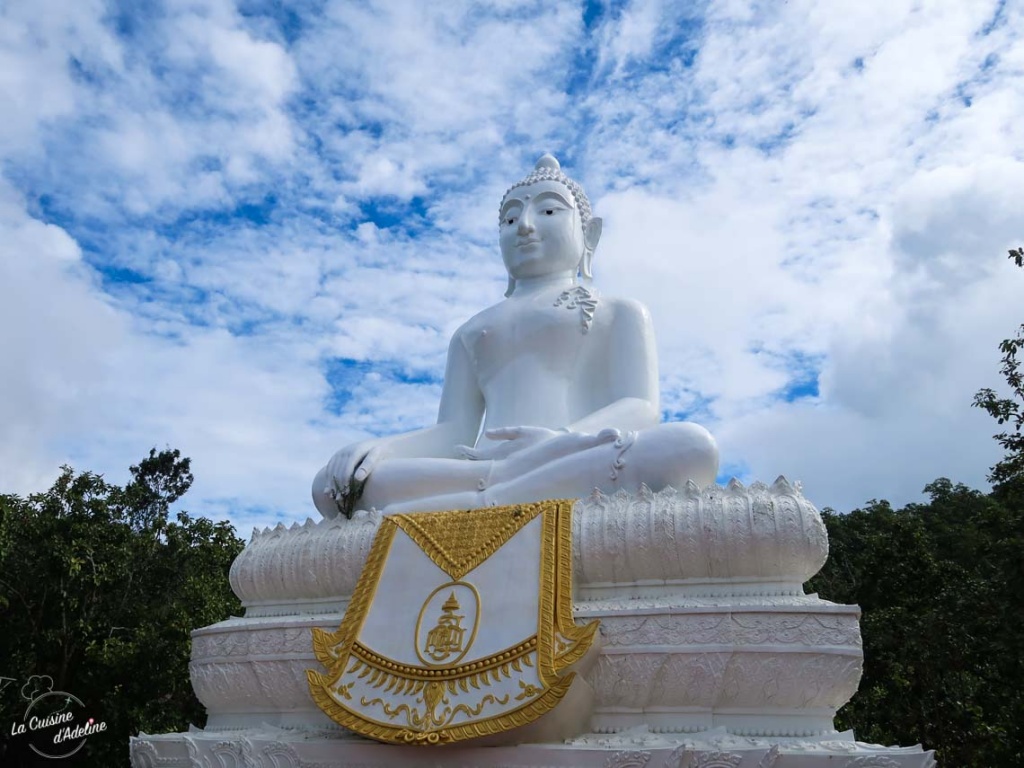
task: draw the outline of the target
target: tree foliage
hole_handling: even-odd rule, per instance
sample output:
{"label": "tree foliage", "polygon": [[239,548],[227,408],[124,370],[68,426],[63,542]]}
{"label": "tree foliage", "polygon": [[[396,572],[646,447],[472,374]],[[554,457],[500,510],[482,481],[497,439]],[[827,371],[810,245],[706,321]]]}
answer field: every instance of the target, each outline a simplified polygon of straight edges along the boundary
{"label": "tree foliage", "polygon": [[855,729],[859,739],[882,744],[921,744],[936,749],[940,765],[986,768],[1024,765],[1024,637],[1018,630],[1024,614],[1024,514],[1021,507],[942,478],[925,487],[932,501],[895,510],[886,502],[875,501],[846,515],[824,513],[830,539],[830,557],[821,573],[811,581],[808,588],[835,602],[861,605],[865,672],[858,692],[837,717],[837,727]]}
{"label": "tree foliage", "polygon": [[[193,479],[189,461],[176,450],[153,451],[131,470],[131,481],[122,487],[107,482],[102,476],[65,467],[50,490],[27,497],[0,494],[0,675],[21,680],[33,675],[50,675],[55,689],[71,692],[96,711],[107,726],[106,733],[90,737],[74,764],[104,766],[126,765],[128,738],[142,731],[153,733],[182,730],[204,721],[204,711],[192,692],[188,674],[191,630],[220,620],[241,609],[227,582],[228,567],[244,545],[227,522],[217,523],[179,511],[172,521],[169,507],[188,491]],[[6,687],[0,697],[5,715],[19,706],[19,684]],[[15,751],[11,733],[4,733],[8,746]]]}
{"label": "tree foliage", "polygon": [[[1021,369],[1021,360],[1019,356],[1024,350],[1024,324],[1022,324],[1014,337],[1001,341],[1000,350],[1003,354],[1000,372],[1006,381],[1011,393],[1011,397],[1000,397],[990,388],[981,389],[975,396],[974,405],[985,410],[1001,425],[1008,425],[1010,429],[994,435],[1007,454],[992,468],[989,480],[998,487],[1003,486],[1012,481],[1024,479],[1024,373]],[[1024,267],[1024,247],[1009,251],[1010,258],[1020,267]]]}

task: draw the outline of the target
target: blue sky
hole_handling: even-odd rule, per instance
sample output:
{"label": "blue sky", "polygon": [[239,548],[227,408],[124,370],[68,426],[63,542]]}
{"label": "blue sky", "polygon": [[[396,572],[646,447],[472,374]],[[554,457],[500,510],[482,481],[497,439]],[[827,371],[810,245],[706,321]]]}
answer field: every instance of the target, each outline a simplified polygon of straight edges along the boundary
{"label": "blue sky", "polygon": [[232,519],[240,529],[316,516],[308,497],[311,477],[336,449],[358,438],[426,426],[435,416],[448,336],[464,319],[501,298],[505,283],[496,241],[497,205],[504,190],[549,150],[583,183],[606,227],[594,264],[598,288],[647,302],[658,334],[664,412],[704,422],[718,438],[725,468],[747,480],[799,479],[816,504],[847,510],[873,497],[910,502],[938,475],[980,486],[998,456],[993,423],[969,404],[976,389],[998,383],[998,345],[1023,320],[1024,275],[1004,258],[1024,241],[1024,15],[1019,4],[998,2],[682,3],[379,2],[190,0],[122,4],[95,0],[13,0],[0,6],[0,354],[4,361],[0,407],[0,490],[25,493],[46,488],[64,461],[118,479],[153,446],[173,446],[192,457],[197,481],[184,506],[196,513]]}

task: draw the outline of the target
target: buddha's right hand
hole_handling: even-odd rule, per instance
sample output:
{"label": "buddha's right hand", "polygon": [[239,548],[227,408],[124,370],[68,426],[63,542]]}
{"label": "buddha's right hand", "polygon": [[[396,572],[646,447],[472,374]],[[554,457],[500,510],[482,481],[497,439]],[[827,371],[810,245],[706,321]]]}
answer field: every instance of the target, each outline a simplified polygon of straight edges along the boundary
{"label": "buddha's right hand", "polygon": [[322,492],[333,498],[341,511],[350,516],[355,502],[361,494],[363,487],[383,455],[384,441],[380,439],[370,439],[351,444],[338,451],[329,461],[325,469],[326,486]]}

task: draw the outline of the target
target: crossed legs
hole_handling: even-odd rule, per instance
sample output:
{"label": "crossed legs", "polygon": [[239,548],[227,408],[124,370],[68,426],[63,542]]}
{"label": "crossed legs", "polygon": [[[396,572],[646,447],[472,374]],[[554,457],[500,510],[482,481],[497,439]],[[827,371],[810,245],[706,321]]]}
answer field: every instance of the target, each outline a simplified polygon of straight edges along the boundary
{"label": "crossed legs", "polygon": [[668,486],[682,487],[689,479],[702,486],[714,482],[718,467],[718,450],[712,437],[703,427],[687,422],[661,424],[639,432],[621,433],[604,432],[599,435],[566,434],[498,460],[477,461],[458,459],[397,459],[381,461],[367,482],[358,508],[374,508],[386,513],[463,509],[536,501],[552,498],[580,498],[596,489],[609,494],[621,489],[634,490],[644,484],[656,491]]}

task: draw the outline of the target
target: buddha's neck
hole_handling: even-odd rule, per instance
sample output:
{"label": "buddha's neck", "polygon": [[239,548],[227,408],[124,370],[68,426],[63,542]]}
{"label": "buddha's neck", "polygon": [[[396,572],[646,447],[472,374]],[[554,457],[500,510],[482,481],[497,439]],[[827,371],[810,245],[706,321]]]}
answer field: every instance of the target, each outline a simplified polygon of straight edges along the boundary
{"label": "buddha's neck", "polygon": [[557,288],[563,290],[573,287],[575,283],[575,271],[570,271],[536,277],[517,279],[512,297],[520,298]]}

